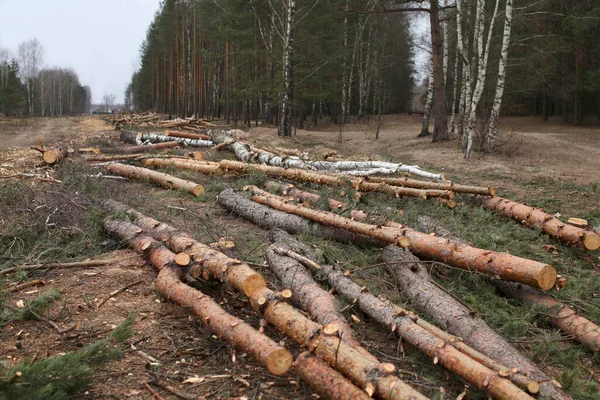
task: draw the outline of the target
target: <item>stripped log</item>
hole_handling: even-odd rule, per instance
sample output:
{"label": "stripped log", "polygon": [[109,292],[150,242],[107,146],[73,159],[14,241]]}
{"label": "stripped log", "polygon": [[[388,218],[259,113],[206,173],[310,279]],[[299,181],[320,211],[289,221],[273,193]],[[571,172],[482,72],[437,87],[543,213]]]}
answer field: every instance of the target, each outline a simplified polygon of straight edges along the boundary
{"label": "stripped log", "polygon": [[156,168],[165,168],[172,167],[189,170],[207,175],[211,175],[220,176],[224,175],[224,171],[220,168],[218,164],[214,164],[209,162],[197,160],[179,159],[172,158],[170,159],[150,158],[142,161],[144,166]]}
{"label": "stripped log", "polygon": [[125,147],[121,147],[110,149],[103,149],[103,152],[106,153],[130,154],[141,153],[153,151],[157,151],[167,149],[178,147],[179,143],[175,141],[168,142],[146,145],[131,146]]}
{"label": "stripped log", "polygon": [[424,190],[391,186],[383,183],[377,183],[367,182],[362,179],[347,179],[343,177],[296,169],[288,169],[264,165],[250,165],[243,163],[227,160],[223,160],[220,164],[222,169],[239,173],[246,173],[254,171],[259,171],[271,176],[281,177],[302,182],[313,182],[321,185],[340,186],[352,185],[354,189],[366,192],[378,192],[391,194],[397,197],[405,196],[412,197],[417,197],[425,199],[436,197],[450,199],[454,198],[454,192],[439,190]]}
{"label": "stripped log", "polygon": [[284,348],[276,344],[273,340],[262,334],[243,321],[227,313],[214,301],[208,296],[182,282],[183,270],[175,265],[175,255],[160,243],[145,234],[138,226],[126,221],[119,221],[107,219],[104,224],[106,231],[124,241],[136,251],[144,256],[160,271],[156,283],[156,289],[161,296],[180,305],[185,308],[191,308],[207,329],[239,350],[251,354],[256,361],[267,368],[269,372],[275,375],[284,375],[290,369],[293,359],[292,354]]}
{"label": "stripped log", "polygon": [[340,374],[328,366],[319,359],[313,356],[308,352],[304,352],[298,356],[294,364],[294,371],[321,396],[326,399],[333,400],[370,400],[371,398],[364,392],[348,381]]}
{"label": "stripped log", "polygon": [[575,310],[552,297],[544,293],[522,285],[500,281],[495,284],[501,292],[512,298],[519,300],[528,306],[541,308],[549,315],[551,324],[557,327],[576,341],[585,345],[594,352],[600,352],[600,328],[598,325],[584,317],[577,314]]}
{"label": "stripped log", "polygon": [[406,250],[400,249],[394,246],[387,246],[383,254],[383,261],[389,263],[384,267],[393,278],[400,291],[409,298],[412,305],[421,312],[432,317],[437,325],[456,336],[475,349],[489,357],[510,368],[511,372],[515,368],[520,373],[539,383],[541,396],[558,400],[566,400],[571,399],[563,390],[554,384],[552,380],[527,358],[521,354],[503,338],[491,328],[471,309],[464,305],[453,296],[436,285],[431,279],[426,267],[421,264],[419,259]]}
{"label": "stripped log", "polygon": [[454,192],[487,196],[495,196],[496,192],[496,188],[489,188],[474,186],[455,184],[451,182],[446,183],[444,182],[433,182],[421,181],[403,177],[369,177],[365,180],[372,182],[379,183],[386,183],[390,185],[423,189],[429,189],[446,190]]}
{"label": "stripped log", "polygon": [[50,149],[43,149],[43,161],[49,165],[53,165],[58,163],[68,155],[67,147],[62,146],[56,146]]}
{"label": "stripped log", "polygon": [[193,182],[174,177],[174,176],[143,168],[117,163],[112,163],[105,166],[106,171],[112,174],[143,181],[151,181],[160,185],[166,188],[173,189],[183,190],[197,196],[202,196],[205,192],[204,186]]}
{"label": "stripped log", "polygon": [[285,250],[297,252],[305,246],[283,231],[276,229],[270,233],[269,237],[273,245],[267,249],[266,258],[270,268],[285,287],[292,290],[292,302],[299,308],[307,312],[317,322],[322,325],[335,326],[341,338],[353,347],[360,348],[345,317],[339,312],[340,306],[335,296],[324,290],[315,282],[312,276],[297,259],[287,256]]}
{"label": "stripped log", "polygon": [[[327,334],[328,330],[310,319],[286,302],[285,298],[269,289],[265,286],[248,291],[248,296],[255,311],[263,315],[266,321],[300,344],[308,347],[312,352],[342,373],[370,395],[376,394],[383,399],[427,399],[393,374],[389,364],[382,364],[364,356],[362,352],[350,346],[340,339],[336,332]],[[113,210],[122,210],[133,216],[137,225],[148,233],[167,240],[158,239],[166,243],[172,250],[177,251],[174,246],[184,245],[190,255],[193,248],[204,251],[204,253],[195,255],[195,260],[202,265],[211,278],[223,281],[227,279],[232,288],[244,293],[243,280],[235,279],[237,272],[253,271],[250,267],[192,239],[186,234],[177,232],[174,228],[147,217],[116,202],[105,202],[106,207]]]}
{"label": "stripped log", "polygon": [[305,207],[285,203],[282,198],[259,189],[253,186],[252,191],[252,200],[260,204],[267,205],[277,210],[289,213],[327,225],[372,237],[378,240],[401,247],[409,247],[417,254],[430,259],[438,260],[468,271],[475,270],[488,275],[497,276],[504,279],[523,283],[546,290],[551,289],[556,281],[556,271],[552,266],[508,254],[484,250],[446,239],[431,236],[402,225],[388,221],[385,227],[362,223],[328,212],[309,209]]}
{"label": "stripped log", "polygon": [[600,248],[600,234],[596,233],[589,229],[582,228],[563,223],[563,222],[542,210],[538,209],[500,197],[479,197],[478,200],[485,208],[498,212],[503,215],[511,218],[529,227],[538,227],[542,229],[550,236],[566,243],[592,251]]}
{"label": "stripped log", "polygon": [[198,140],[202,140],[209,141],[210,137],[208,135],[195,133],[184,132],[178,131],[174,131],[170,130],[165,133],[165,136],[189,139]]}

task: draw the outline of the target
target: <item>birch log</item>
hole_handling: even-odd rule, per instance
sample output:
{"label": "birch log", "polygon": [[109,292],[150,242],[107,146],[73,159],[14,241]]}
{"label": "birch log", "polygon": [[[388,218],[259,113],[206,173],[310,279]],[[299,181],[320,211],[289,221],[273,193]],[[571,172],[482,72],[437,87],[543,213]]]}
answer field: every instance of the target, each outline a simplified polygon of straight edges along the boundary
{"label": "birch log", "polygon": [[600,248],[600,235],[589,229],[582,228],[567,224],[541,210],[519,203],[499,197],[479,197],[478,200],[485,208],[495,211],[503,215],[511,218],[529,227],[537,227],[542,229],[550,236],[566,243],[592,251]]}
{"label": "birch log", "polygon": [[387,246],[383,254],[383,261],[389,264],[384,267],[393,278],[401,292],[409,298],[412,305],[421,312],[432,317],[437,325],[443,329],[461,338],[466,343],[487,356],[507,366],[512,371],[514,367],[520,373],[539,383],[540,395],[545,398],[551,398],[557,400],[567,400],[571,398],[563,390],[554,384],[550,378],[528,359],[521,354],[482,320],[479,316],[449,293],[443,290],[432,281],[426,268],[420,264],[420,260],[406,250],[399,249],[394,246]]}
{"label": "birch log", "polygon": [[137,132],[127,131],[122,131],[120,134],[120,140],[125,143],[131,144],[140,145],[142,144]]}
{"label": "birch log", "polygon": [[199,139],[194,139],[166,136],[159,133],[138,133],[139,140],[143,143],[149,142],[154,143],[168,142],[175,141],[181,145],[197,147],[211,147],[215,144],[212,141]]}
{"label": "birch log", "polygon": [[393,374],[394,370],[393,366],[373,361],[373,356],[368,358],[360,351],[348,345],[337,335],[337,331],[329,329],[312,321],[288,303],[278,294],[262,285],[253,286],[251,291],[243,285],[249,274],[260,275],[246,265],[194,240],[190,236],[128,208],[117,202],[109,201],[104,203],[107,208],[113,210],[124,210],[135,219],[136,225],[163,242],[172,250],[176,251],[184,247],[188,253],[193,254],[195,248],[201,251],[193,256],[194,260],[203,266],[211,278],[229,283],[232,288],[243,293],[247,294],[254,309],[264,316],[265,320],[300,344],[308,347],[312,352],[346,376],[370,395],[376,394],[383,399],[427,399]]}
{"label": "birch log", "polygon": [[174,177],[174,176],[143,168],[117,163],[112,163],[105,166],[106,171],[114,175],[118,175],[132,179],[144,181],[150,181],[169,189],[174,189],[183,190],[197,196],[202,196],[205,192],[204,186],[193,182]]}
{"label": "birch log", "polygon": [[504,279],[523,283],[546,290],[554,286],[556,279],[556,271],[552,266],[504,253],[500,253],[480,249],[446,239],[434,237],[414,230],[406,226],[391,222],[387,222],[385,227],[361,223],[332,213],[310,209],[300,206],[285,203],[282,198],[253,187],[252,192],[252,200],[258,203],[317,222],[375,238],[380,241],[406,248],[410,247],[412,251],[427,258],[441,261],[456,267],[469,271],[474,270],[493,276],[497,276]]}
{"label": "birch log", "polygon": [[390,170],[396,173],[402,172],[409,173],[429,179],[441,180],[444,179],[443,175],[427,172],[416,166],[378,161],[314,161],[307,164],[313,169],[317,171],[325,171],[329,172],[348,171],[369,170],[378,168],[382,168]]}
{"label": "birch log", "polygon": [[175,255],[160,243],[145,234],[138,226],[126,221],[119,221],[107,219],[104,223],[106,231],[124,241],[136,251],[144,256],[160,271],[156,283],[156,288],[159,294],[167,299],[176,303],[183,307],[192,309],[207,329],[239,350],[252,355],[255,360],[265,367],[274,375],[284,375],[290,369],[293,359],[292,354],[284,348],[278,345],[271,339],[257,331],[243,321],[227,313],[214,301],[208,296],[182,282],[183,270],[175,264]]}
{"label": "birch log", "polygon": [[57,146],[50,149],[43,150],[43,161],[49,165],[53,165],[58,163],[68,155],[67,148],[63,146]]}

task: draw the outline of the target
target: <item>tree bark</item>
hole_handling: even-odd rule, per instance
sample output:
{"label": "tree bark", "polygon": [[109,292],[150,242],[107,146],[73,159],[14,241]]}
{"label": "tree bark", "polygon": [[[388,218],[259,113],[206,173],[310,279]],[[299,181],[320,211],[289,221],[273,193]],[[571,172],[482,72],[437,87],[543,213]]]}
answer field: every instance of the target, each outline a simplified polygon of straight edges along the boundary
{"label": "tree bark", "polygon": [[494,196],[496,192],[496,188],[488,188],[456,184],[451,182],[447,183],[422,181],[401,177],[397,178],[379,177],[369,177],[365,179],[370,182],[381,183],[385,183],[390,185],[397,186],[433,190],[443,190],[458,193],[474,194],[487,196],[489,195]]}
{"label": "tree bark", "polygon": [[[559,388],[552,383],[550,378],[488,326],[484,321],[454,297],[433,283],[426,268],[419,264],[420,260],[406,250],[399,249],[394,246],[387,246],[383,254],[383,261],[389,264],[385,267],[394,280],[403,294],[410,298],[411,304],[420,311],[432,317],[441,328],[461,338],[469,345],[491,358],[511,368],[517,368],[518,372],[523,374],[540,383],[540,395],[558,400],[566,400],[571,398]],[[396,264],[400,260],[404,264]],[[405,264],[410,261],[414,264]]]}
{"label": "tree bark", "polygon": [[291,136],[292,112],[294,92],[293,69],[294,41],[294,37],[296,4],[295,0],[287,0],[287,4],[286,8],[287,14],[286,33],[284,39],[284,50],[283,81],[284,85],[283,90],[282,112],[281,121],[278,130],[278,135],[285,137]]}
{"label": "tree bark", "polygon": [[423,118],[421,131],[417,137],[425,137],[430,135],[429,128],[430,123],[431,111],[434,95],[434,81],[433,66],[433,62],[430,62],[430,68],[429,79],[427,91],[426,101],[423,112]]}
{"label": "tree bark", "polygon": [[144,166],[156,168],[164,168],[173,167],[201,173],[206,175],[223,176],[224,172],[217,163],[212,163],[204,161],[188,159],[166,158],[147,158],[142,161]]}
{"label": "tree bark", "polygon": [[197,196],[202,196],[205,192],[204,186],[193,182],[174,177],[174,176],[143,168],[117,163],[112,163],[105,166],[106,171],[112,174],[143,181],[150,181],[169,189],[174,189],[183,190]]}
{"label": "tree bark", "polygon": [[546,294],[525,286],[508,282],[504,282],[500,281],[495,284],[501,292],[512,298],[519,300],[527,306],[541,308],[549,315],[551,324],[555,326],[578,342],[583,344],[595,353],[600,352],[600,327],[593,322],[582,316],[579,316],[575,310],[550,296]]}
{"label": "tree bark", "polygon": [[68,153],[66,147],[62,146],[56,146],[55,148],[49,149],[43,151],[43,162],[49,165],[54,165],[58,163],[63,159],[67,157]]}
{"label": "tree bark", "polygon": [[139,133],[137,137],[141,143],[148,142],[155,143],[176,141],[181,145],[197,147],[211,147],[215,144],[212,141],[199,139],[190,139],[175,137],[167,136],[157,133]]}
{"label": "tree bark", "polygon": [[146,257],[160,272],[156,281],[156,289],[161,296],[180,305],[185,308],[191,308],[208,330],[237,349],[252,355],[255,360],[265,367],[271,373],[275,375],[285,375],[292,365],[293,357],[291,353],[241,320],[227,313],[214,301],[208,296],[182,282],[183,270],[175,264],[175,254],[170,251],[157,241],[144,234],[142,229],[128,221],[119,221],[107,219],[104,223],[105,230],[125,242],[135,250]]}
{"label": "tree bark", "polygon": [[446,111],[446,94],[444,78],[443,61],[443,46],[440,33],[439,10],[438,0],[430,2],[430,13],[429,11],[431,30],[432,55],[434,86],[434,93],[433,97],[435,122],[433,134],[433,142],[449,140]]}
{"label": "tree bark", "polygon": [[380,241],[406,248],[410,247],[412,251],[427,258],[441,261],[453,266],[469,271],[474,270],[493,276],[498,276],[504,279],[523,283],[546,290],[554,286],[556,279],[556,271],[552,266],[504,253],[499,253],[476,248],[453,241],[428,235],[414,230],[406,226],[388,221],[383,227],[359,222],[331,213],[285,203],[282,198],[254,187],[252,191],[252,200],[261,204],[323,224],[332,226],[374,238]]}
{"label": "tree bark", "polygon": [[542,210],[538,209],[500,197],[479,197],[478,200],[484,207],[490,210],[496,211],[503,215],[511,218],[529,227],[538,227],[542,229],[549,235],[563,242],[592,251],[600,248],[600,235],[591,230],[577,227],[564,223],[551,215],[546,213]]}
{"label": "tree bark", "polygon": [[207,141],[210,140],[210,136],[203,134],[198,134],[185,132],[177,131],[167,131],[164,136],[182,138],[197,140],[203,140]]}

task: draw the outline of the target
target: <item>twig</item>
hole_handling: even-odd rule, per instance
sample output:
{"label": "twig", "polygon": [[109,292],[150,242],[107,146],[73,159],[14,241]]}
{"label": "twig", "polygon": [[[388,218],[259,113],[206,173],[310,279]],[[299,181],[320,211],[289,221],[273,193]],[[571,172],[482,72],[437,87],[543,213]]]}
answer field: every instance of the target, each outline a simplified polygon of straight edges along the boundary
{"label": "twig", "polygon": [[144,385],[147,389],[152,395],[156,400],[164,400],[157,392],[152,389],[148,383],[147,381]]}
{"label": "twig", "polygon": [[306,266],[315,269],[320,270],[321,266],[315,262],[295,252],[279,247],[275,245],[272,245],[271,248],[274,252],[280,255],[286,256],[293,259]]}
{"label": "twig", "polygon": [[172,394],[182,399],[187,400],[197,400],[198,396],[178,391],[172,387],[168,385],[157,380],[154,380],[147,383],[159,387]]}
{"label": "twig", "polygon": [[41,264],[30,265],[26,265],[17,267],[10,268],[0,271],[0,276],[6,275],[14,272],[21,271],[28,271],[40,269],[47,269],[70,268],[80,268],[97,267],[110,265],[114,264],[103,261],[93,261],[88,261],[68,263]]}
{"label": "twig", "polygon": [[44,286],[46,282],[39,280],[33,280],[16,286],[12,288],[7,289],[7,292],[11,293],[15,293],[21,291],[21,290],[36,286]]}
{"label": "twig", "polygon": [[129,284],[121,288],[110,293],[108,297],[101,301],[96,307],[96,309],[98,309],[105,303],[113,297],[120,293],[121,293],[134,286],[140,284],[144,282],[144,280],[139,280],[137,281]]}
{"label": "twig", "polygon": [[57,333],[62,334],[66,333],[76,328],[78,324],[77,322],[69,327],[62,329],[54,322],[39,315],[32,310],[28,311],[33,315],[35,319],[41,322],[43,322],[49,325],[57,331]]}

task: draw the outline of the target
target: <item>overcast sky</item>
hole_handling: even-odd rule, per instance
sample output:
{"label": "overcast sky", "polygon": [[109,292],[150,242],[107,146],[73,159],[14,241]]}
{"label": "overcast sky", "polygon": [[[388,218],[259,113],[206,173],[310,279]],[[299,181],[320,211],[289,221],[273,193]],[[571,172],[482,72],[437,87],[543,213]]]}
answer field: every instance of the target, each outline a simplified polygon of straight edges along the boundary
{"label": "overcast sky", "polygon": [[83,85],[89,85],[92,89],[94,101],[100,101],[104,93],[111,93],[117,96],[118,102],[122,102],[124,92],[139,59],[139,48],[145,38],[146,31],[159,5],[159,0],[0,0],[0,48],[8,49],[14,55],[20,42],[36,37],[44,47],[44,61],[46,66],[55,67],[71,67],[76,71]]}

